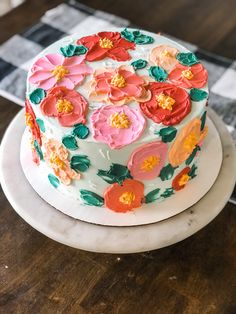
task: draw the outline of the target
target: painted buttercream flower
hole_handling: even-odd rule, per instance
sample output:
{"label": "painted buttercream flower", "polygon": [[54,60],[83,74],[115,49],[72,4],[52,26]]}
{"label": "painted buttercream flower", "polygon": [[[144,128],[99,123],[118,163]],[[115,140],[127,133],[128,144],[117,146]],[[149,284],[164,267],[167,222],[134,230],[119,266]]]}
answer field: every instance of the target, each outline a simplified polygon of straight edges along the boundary
{"label": "painted buttercream flower", "polygon": [[29,78],[29,82],[36,85],[36,86],[47,90],[55,86],[64,86],[68,88],[73,89],[77,85],[81,83],[85,77],[87,75],[92,73],[93,69],[84,63],[85,56],[83,55],[67,58],[62,55],[58,54],[47,54],[36,61],[33,65],[31,69],[31,74]]}
{"label": "painted buttercream flower", "polygon": [[147,81],[144,78],[137,75],[132,67],[123,65],[116,69],[106,68],[99,69],[94,72],[93,78],[90,84],[90,91],[89,98],[91,101],[104,102],[110,104],[123,105],[135,100],[141,102],[146,101],[150,99],[150,92],[146,90]]}
{"label": "painted buttercream flower", "polygon": [[80,174],[79,174],[70,168],[70,164],[68,158],[69,158],[69,154],[67,150],[65,149],[61,143],[53,139],[50,139],[46,141],[44,146],[45,148],[44,158],[46,163],[53,169],[55,175],[59,178],[62,183],[66,185],[70,185],[73,178],[74,179],[80,179]]}
{"label": "painted buttercream flower", "polygon": [[40,146],[42,145],[41,134],[40,129],[36,121],[36,117],[34,112],[32,108],[28,99],[26,99],[25,104],[25,114],[26,124],[30,129],[33,139],[37,141]]}
{"label": "painted buttercream flower", "polygon": [[122,186],[117,183],[112,184],[112,185],[107,188],[104,194],[105,206],[110,209],[116,212],[122,212],[124,213],[128,211],[132,211],[135,208],[137,208],[141,206],[144,196],[144,187],[143,183],[140,182],[135,180],[129,179],[127,179],[123,181]]}
{"label": "painted buttercream flower", "polygon": [[128,168],[130,171],[131,176],[135,179],[144,180],[151,180],[157,178],[161,170],[165,163],[168,147],[166,143],[155,141],[157,142],[152,142],[141,146],[134,150],[128,162]]}
{"label": "painted buttercream flower", "polygon": [[140,103],[140,107],[145,115],[152,120],[157,123],[162,123],[165,125],[174,125],[179,123],[191,110],[191,101],[189,96],[187,92],[183,89],[170,84],[164,83],[154,82],[149,84],[149,89],[151,92],[151,98],[148,102]]}
{"label": "painted buttercream flower", "polygon": [[38,154],[34,145],[34,140],[33,136],[30,140],[31,151],[32,155],[32,159],[35,164],[38,165],[40,164],[40,159]]}
{"label": "painted buttercream flower", "polygon": [[146,123],[145,119],[139,109],[132,109],[125,105],[123,106],[105,106],[98,109],[93,113],[91,117],[92,129],[93,136],[95,140],[108,144],[112,149],[116,149],[121,148],[137,140],[142,134],[145,128]]}
{"label": "painted buttercream flower", "polygon": [[86,124],[86,116],[88,108],[88,105],[86,101],[83,96],[74,90],[69,89],[65,87],[61,86],[62,87],[55,87],[49,90],[47,96],[43,100],[40,106],[42,113],[47,116],[57,118],[60,124],[65,127],[70,127],[78,123]]}
{"label": "painted buttercream flower", "polygon": [[166,45],[160,45],[158,46],[153,48],[150,53],[149,57],[149,61],[153,64],[159,66],[160,66],[163,68],[168,72],[173,69],[173,68],[178,62],[178,60],[176,58],[177,53],[179,52],[176,48]]}
{"label": "painted buttercream flower", "polygon": [[196,146],[203,141],[207,134],[209,128],[205,127],[202,131],[201,128],[201,120],[198,118],[196,118],[191,121],[182,129],[180,131],[172,145],[169,151],[168,158],[170,163],[173,167],[177,167],[178,166],[186,160],[191,154]]}
{"label": "painted buttercream flower", "polygon": [[189,175],[190,169],[191,171],[190,167],[186,167],[173,179],[172,184],[172,188],[177,191],[178,191],[184,188],[188,182],[191,178]]}
{"label": "painted buttercream flower", "polygon": [[189,67],[179,64],[177,64],[173,70],[169,73],[168,78],[171,82],[177,86],[185,88],[200,88],[204,86],[207,82],[208,78],[208,74],[206,70],[202,65],[202,64],[199,63]]}
{"label": "painted buttercream flower", "polygon": [[126,61],[131,59],[131,57],[127,51],[129,49],[135,50],[135,44],[126,40],[122,38],[119,32],[100,32],[97,34],[80,38],[77,42],[78,45],[83,45],[89,50],[86,54],[86,61],[95,61],[105,59],[103,58],[108,57],[118,61]]}

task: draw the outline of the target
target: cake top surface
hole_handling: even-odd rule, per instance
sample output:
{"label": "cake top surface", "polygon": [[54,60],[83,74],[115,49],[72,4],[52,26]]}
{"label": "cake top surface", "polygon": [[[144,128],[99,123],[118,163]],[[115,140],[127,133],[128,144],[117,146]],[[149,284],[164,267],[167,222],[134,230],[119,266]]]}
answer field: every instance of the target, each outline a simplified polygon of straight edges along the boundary
{"label": "cake top surface", "polygon": [[37,116],[56,129],[58,136],[68,133],[73,132],[90,142],[99,142],[107,144],[112,149],[118,149],[134,142],[147,142],[156,138],[162,128],[179,128],[195,117],[200,115],[204,112],[208,96],[207,72],[195,55],[179,44],[161,35],[130,29],[115,29],[85,36],[75,34],[64,38],[56,42],[44,50],[36,57],[28,75],[27,86],[27,97],[33,106]]}

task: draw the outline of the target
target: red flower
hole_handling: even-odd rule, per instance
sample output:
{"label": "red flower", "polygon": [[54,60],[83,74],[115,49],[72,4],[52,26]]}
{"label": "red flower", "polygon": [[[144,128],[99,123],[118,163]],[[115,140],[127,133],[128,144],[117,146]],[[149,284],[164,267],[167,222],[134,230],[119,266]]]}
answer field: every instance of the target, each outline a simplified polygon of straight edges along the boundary
{"label": "red flower", "polygon": [[33,139],[37,141],[40,146],[42,145],[41,134],[40,129],[36,121],[36,117],[34,112],[32,108],[28,99],[26,99],[25,104],[25,112],[26,124],[30,129]]}
{"label": "red flower", "polygon": [[126,40],[122,38],[119,32],[100,32],[94,35],[83,37],[77,41],[77,45],[84,45],[88,50],[86,57],[86,61],[95,61],[105,59],[103,58],[108,57],[118,61],[126,61],[131,59],[131,57],[127,51],[129,49],[135,49],[135,44]]}
{"label": "red flower", "polygon": [[173,179],[172,184],[172,188],[177,191],[183,189],[191,177],[188,175],[190,171],[190,167],[186,167]]}
{"label": "red flower", "polygon": [[169,73],[168,79],[174,84],[180,87],[187,88],[199,88],[203,87],[206,83],[208,78],[208,74],[205,68],[199,63],[190,67],[179,64],[177,64],[173,70]]}
{"label": "red flower", "polygon": [[191,103],[190,98],[187,92],[183,89],[175,86],[171,84],[154,82],[149,84],[149,89],[152,95],[150,100],[144,103],[140,103],[140,107],[145,115],[150,118],[157,123],[162,123],[165,125],[174,125],[179,123],[191,110]]}

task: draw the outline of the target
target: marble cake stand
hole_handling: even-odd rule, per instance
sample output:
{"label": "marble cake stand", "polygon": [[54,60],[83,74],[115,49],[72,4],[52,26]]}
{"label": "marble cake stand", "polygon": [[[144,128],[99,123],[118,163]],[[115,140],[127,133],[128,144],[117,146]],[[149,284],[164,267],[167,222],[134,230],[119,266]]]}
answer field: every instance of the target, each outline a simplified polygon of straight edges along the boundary
{"label": "marble cake stand", "polygon": [[215,218],[223,208],[231,195],[236,179],[236,156],[234,143],[232,139],[220,118],[210,109],[209,114],[219,133],[221,139],[223,150],[223,159],[222,166],[217,179],[212,187],[206,195],[197,203],[183,212],[168,219],[155,223],[143,226],[121,227],[116,227],[95,225],[71,218],[65,215],[52,207],[39,197],[30,185],[25,177],[21,168],[19,159],[21,138],[24,130],[23,113],[21,112],[15,117],[5,134],[1,147],[0,163],[1,185],[8,199],[15,210],[24,220],[37,230],[49,237],[61,243],[80,249],[97,252],[114,253],[132,253],[152,250],[167,246],[180,241],[192,235],[202,228]]}

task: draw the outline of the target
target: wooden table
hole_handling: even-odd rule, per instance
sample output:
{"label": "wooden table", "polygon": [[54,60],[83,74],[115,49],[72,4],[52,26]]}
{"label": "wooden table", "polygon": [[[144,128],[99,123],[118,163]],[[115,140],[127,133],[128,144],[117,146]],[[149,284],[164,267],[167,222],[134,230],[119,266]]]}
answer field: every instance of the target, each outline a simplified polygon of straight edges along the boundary
{"label": "wooden table", "polygon": [[[16,214],[2,192],[0,198],[0,313],[51,313],[164,313],[220,313],[236,313],[236,209],[234,205],[228,204],[218,217],[204,229],[181,243],[156,251],[139,254],[125,255],[114,255],[90,253],[73,249],[52,241],[29,226]],[[163,31],[177,37],[194,43],[204,48],[231,58],[236,58],[235,22],[236,0],[210,0],[206,1],[192,0],[147,0],[125,1],[83,0],[86,4],[127,18],[137,25],[153,31]],[[16,33],[35,23],[46,10],[62,2],[61,0],[28,1],[5,16],[0,18],[0,43]],[[5,129],[20,107],[10,101],[0,98],[0,137]]]}

